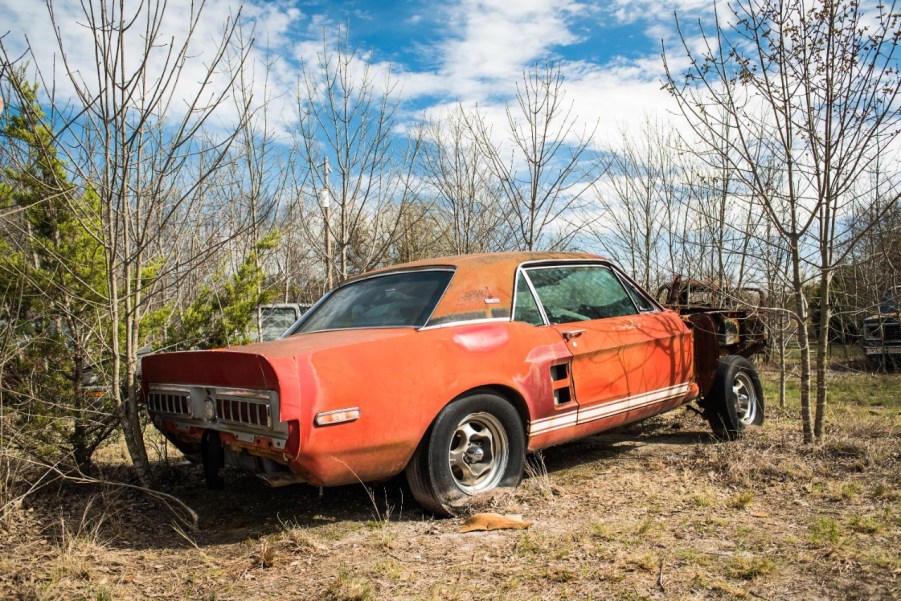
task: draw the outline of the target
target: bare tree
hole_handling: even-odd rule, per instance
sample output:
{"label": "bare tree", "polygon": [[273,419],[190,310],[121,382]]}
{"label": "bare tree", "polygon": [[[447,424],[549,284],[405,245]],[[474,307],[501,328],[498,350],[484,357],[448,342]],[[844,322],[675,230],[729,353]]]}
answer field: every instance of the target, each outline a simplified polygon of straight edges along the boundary
{"label": "bare tree", "polygon": [[[833,285],[835,302],[834,317],[830,325],[833,337],[845,343],[863,334],[861,327],[864,319],[884,311],[888,305],[899,306],[897,295],[901,285],[901,203],[891,194],[883,194],[885,183],[893,178],[894,162],[888,152],[882,154],[871,166],[862,186],[872,192],[846,218],[842,228],[852,233],[840,242],[842,248],[840,254],[846,255],[845,261],[836,268]],[[883,368],[888,366],[883,357],[871,355],[867,358],[873,366]]]}
{"label": "bare tree", "polygon": [[559,65],[548,62],[524,72],[521,82],[517,83],[515,104],[506,108],[506,142],[496,142],[490,128],[481,114],[469,115],[468,123],[500,188],[506,206],[504,211],[517,248],[529,250],[544,248],[560,248],[566,246],[584,226],[578,210],[584,206],[583,196],[604,173],[605,167],[591,149],[596,127],[578,129],[578,118],[573,112],[573,103],[567,104],[563,76]]}
{"label": "bare tree", "polygon": [[[717,284],[717,289],[728,295],[728,289],[748,284],[756,265],[752,253],[755,249],[752,243],[758,235],[762,217],[762,209],[753,192],[736,171],[731,153],[730,143],[737,131],[728,115],[721,111],[721,124],[720,137],[706,141],[706,147],[699,147],[686,139],[683,146],[692,159],[691,175],[686,182],[686,200],[689,206],[692,254],[699,262],[698,271]],[[756,159],[762,173],[771,173],[764,170],[767,157],[759,155]],[[721,295],[717,302],[728,299]]]}
{"label": "bare tree", "polygon": [[298,116],[297,166],[302,172],[295,178],[306,185],[299,191],[312,206],[308,213],[312,213],[319,202],[319,191],[326,192],[334,218],[327,226],[336,248],[338,277],[341,282],[355,271],[373,267],[380,262],[397,235],[398,222],[378,218],[390,206],[401,207],[415,197],[417,186],[412,170],[421,144],[417,137],[398,137],[395,132],[397,104],[395,86],[388,74],[379,75],[370,63],[354,48],[350,47],[346,31],[341,31],[334,44],[324,33],[322,48],[315,60],[304,64],[297,98]]}
{"label": "bare tree", "polygon": [[[193,249],[196,255],[172,264],[177,244],[161,247],[160,238],[178,242],[193,218],[205,212],[206,187],[225,161],[232,142],[242,130],[248,107],[240,107],[233,127],[218,131],[212,144],[204,134],[211,116],[226,103],[238,72],[235,67],[243,63],[250,48],[235,36],[238,14],[225,23],[216,46],[194,38],[204,13],[204,2],[197,3],[185,14],[182,38],[167,38],[161,29],[168,7],[163,0],[153,0],[133,7],[124,3],[83,3],[80,23],[92,35],[95,71],[87,71],[72,62],[69,50],[74,41],[67,38],[51,0],[47,7],[67,80],[75,95],[71,104],[56,107],[66,118],[64,143],[74,180],[97,195],[100,229],[92,229],[86,219],[83,226],[103,247],[107,273],[105,297],[108,328],[105,334],[111,359],[110,390],[119,415],[125,441],[139,477],[145,483],[149,481],[149,466],[138,419],[137,359],[142,321],[155,284],[168,269],[182,268],[211,251],[209,244]],[[196,45],[208,44],[199,70]]]}
{"label": "bare tree", "polygon": [[424,135],[426,140],[421,157],[422,171],[435,198],[435,208],[445,226],[445,236],[441,246],[450,254],[463,254],[505,249],[508,242],[501,212],[499,183],[492,173],[466,122],[479,118],[466,116],[464,108],[459,105],[441,120],[429,123]]}
{"label": "bare tree", "polygon": [[431,203],[417,202],[403,204],[397,211],[391,211],[385,216],[398,222],[397,235],[389,250],[387,260],[393,263],[401,263],[438,256],[447,253],[444,240],[446,233],[446,224],[441,221],[441,214],[433,210]]}
{"label": "bare tree", "polygon": [[[230,243],[231,273],[237,273],[242,263],[251,256],[255,270],[263,270],[264,263],[271,263],[277,268],[277,240],[281,235],[278,220],[279,203],[285,200],[288,190],[287,165],[276,160],[279,155],[285,156],[278,147],[269,109],[272,98],[272,90],[269,83],[270,65],[262,65],[263,77],[259,102],[243,122],[232,161],[227,164],[230,174],[227,180],[230,187],[228,209],[232,215]],[[257,85],[253,66],[240,62],[233,69],[239,74],[234,87],[233,102],[235,111],[240,114],[245,108],[252,106]],[[280,282],[261,282],[257,284],[254,296],[262,301],[273,295]],[[261,313],[255,310],[255,328],[257,340],[262,336]],[[277,269],[268,269],[275,276],[285,278],[286,274],[277,275]]]}
{"label": "bare tree", "polygon": [[631,273],[646,289],[658,284],[663,276],[675,272],[677,264],[684,270],[689,255],[685,251],[685,243],[692,241],[685,231],[689,224],[688,205],[685,201],[688,179],[683,170],[690,167],[681,159],[680,142],[675,131],[665,129],[658,123],[646,119],[638,132],[622,131],[619,142],[612,152],[613,156],[606,178],[598,184],[597,204],[602,210],[601,218],[596,220],[592,230],[606,252],[623,264],[629,266]]}
{"label": "bare tree", "polygon": [[[832,277],[841,257],[836,252],[841,217],[854,203],[857,183],[880,149],[898,136],[899,79],[894,52],[899,39],[898,16],[892,7],[877,7],[867,28],[859,5],[852,1],[806,3],[802,1],[742,0],[731,6],[733,23],[724,25],[716,18],[711,36],[701,31],[701,50],[696,53],[680,25],[682,48],[690,63],[682,76],[667,69],[666,84],[702,144],[712,142],[748,188],[750,196],[760,203],[767,220],[787,245],[801,355],[801,417],[805,442],[823,438],[827,387],[826,370]],[[816,418],[812,424],[810,398],[809,308],[804,287],[814,277],[818,282],[821,304],[816,361],[817,381]],[[897,199],[897,182],[890,188]],[[776,177],[767,171],[778,168]]]}

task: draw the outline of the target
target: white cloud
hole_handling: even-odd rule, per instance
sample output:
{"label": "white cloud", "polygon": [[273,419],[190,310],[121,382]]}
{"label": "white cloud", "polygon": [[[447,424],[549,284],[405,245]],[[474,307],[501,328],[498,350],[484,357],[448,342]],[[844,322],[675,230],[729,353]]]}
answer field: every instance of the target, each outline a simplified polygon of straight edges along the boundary
{"label": "white cloud", "polygon": [[[513,3],[502,0],[463,0],[445,9],[442,17],[447,23],[447,36],[432,49],[439,65],[431,72],[397,71],[405,98],[443,96],[445,100],[425,111],[427,115],[434,116],[459,102],[469,107],[477,105],[497,132],[505,127],[504,105],[515,95],[515,85],[530,66],[547,59],[560,61],[567,98],[574,103],[574,112],[589,130],[597,123],[597,145],[603,146],[623,128],[636,125],[649,114],[666,120],[677,108],[660,84],[664,74],[661,59],[661,40],[666,44],[670,66],[677,72],[686,65],[672,17],[674,10],[687,19],[711,10],[710,0],[680,0],[664,3],[641,0],[637,2],[622,0],[617,3],[540,0]],[[647,38],[646,51],[636,57],[616,57],[604,64],[564,59],[567,47],[582,42],[583,28],[599,21],[616,28],[603,20],[612,18],[619,24],[641,23]],[[688,38],[691,49],[698,49],[699,39]]]}
{"label": "white cloud", "polygon": [[444,70],[449,76],[461,79],[492,80],[507,80],[529,63],[542,56],[555,46],[573,43],[577,38],[569,29],[566,16],[574,3],[536,0],[522,2],[466,0],[458,8],[452,17],[455,27],[462,35],[444,43]]}
{"label": "white cloud", "polygon": [[[433,59],[434,67],[418,70],[388,61],[371,60],[368,71],[376,83],[395,81],[397,98],[406,102],[440,98],[429,114],[440,112],[442,105],[477,105],[499,131],[505,123],[504,103],[512,98],[523,71],[536,62],[561,59],[567,48],[585,41],[586,28],[610,17],[618,23],[642,23],[648,44],[645,56],[615,59],[603,64],[562,59],[567,97],[574,102],[574,110],[589,126],[599,121],[600,144],[622,127],[641,120],[644,114],[659,114],[673,108],[668,95],[661,90],[660,39],[666,40],[677,69],[684,60],[674,43],[672,11],[687,15],[710,9],[709,0],[680,0],[664,4],[649,0],[606,2],[582,0],[461,0],[416,11],[407,23],[434,27],[433,43],[421,51]],[[269,123],[284,133],[291,126],[295,109],[292,97],[300,75],[300,64],[313,68],[322,49],[323,31],[330,42],[343,25],[329,14],[327,5],[305,4],[303,11],[290,3],[258,0],[243,4],[244,36],[256,38],[246,75],[257,109],[265,104]],[[13,50],[22,51],[26,34],[33,45],[35,62],[43,68],[60,63],[55,41],[47,39],[49,17],[43,2],[0,3],[0,21],[19,25],[2,43]],[[210,2],[205,7],[177,93],[188,98],[196,88],[227,19],[237,14],[237,0]],[[71,66],[88,81],[94,75],[95,46],[83,14],[81,0],[56,0],[53,4]],[[191,0],[169,0],[160,39],[181,41],[186,35]],[[142,32],[134,31],[126,43],[132,66],[142,54]],[[152,54],[152,73],[162,73],[166,47],[157,47]],[[233,103],[218,116],[224,124],[235,117],[236,109]],[[59,72],[56,76],[59,94],[71,97]],[[365,65],[355,64],[354,71],[359,78]],[[95,8],[108,2],[89,0]],[[351,23],[351,48],[356,44]],[[360,46],[364,59],[369,49]],[[218,74],[220,86],[225,76]]]}
{"label": "white cloud", "polygon": [[[169,86],[172,96],[171,108],[175,116],[187,109],[187,101],[198,94],[229,22],[239,14],[237,4],[207,2],[193,32],[189,32],[193,20],[190,0],[170,1],[158,20],[159,30],[151,48],[147,48],[147,10],[162,10],[163,3],[125,3],[125,15],[118,15],[116,3],[94,0],[83,4],[100,18],[102,11],[110,11],[107,21],[117,22],[137,17],[125,33],[122,53],[126,77],[136,73],[145,57],[148,62],[146,82],[150,88],[175,68],[175,56],[191,35],[191,39],[179,79]],[[51,15],[44,3],[32,2],[7,3],[0,7],[0,22],[17,24],[15,30],[4,38],[3,43],[11,54],[20,55],[30,48],[31,56],[27,58],[33,68],[40,69],[45,82],[55,84],[55,90],[62,100],[75,97],[75,90],[67,81],[64,63],[68,66],[76,81],[95,95],[100,87],[97,78],[98,45],[95,36],[101,33],[92,27],[80,0],[58,0],[52,3],[52,15],[62,43],[62,51],[52,33]],[[275,4],[260,4],[243,7],[241,37],[248,43],[252,35],[265,36],[266,43],[277,46],[286,44],[291,23],[301,18],[301,12],[292,8],[281,9]],[[202,97],[208,100],[227,85],[227,66],[221,65],[213,75],[214,85],[203,92]],[[250,53],[250,63],[263,60],[263,46]]]}
{"label": "white cloud", "polygon": [[444,37],[423,52],[435,57],[436,67],[432,72],[414,72],[401,68],[396,69],[404,97],[445,96],[465,102],[478,101],[500,95],[509,95],[524,69],[535,62],[551,56],[554,48],[575,43],[580,39],[573,29],[575,17],[588,11],[587,6],[573,0],[523,0],[516,2],[505,0],[463,0],[458,3],[444,6],[437,20]]}
{"label": "white cloud", "polygon": [[681,16],[703,12],[710,11],[713,4],[713,0],[671,0],[664,2],[657,0],[615,0],[601,3],[605,10],[620,23],[653,22],[671,21],[674,13],[678,13]]}

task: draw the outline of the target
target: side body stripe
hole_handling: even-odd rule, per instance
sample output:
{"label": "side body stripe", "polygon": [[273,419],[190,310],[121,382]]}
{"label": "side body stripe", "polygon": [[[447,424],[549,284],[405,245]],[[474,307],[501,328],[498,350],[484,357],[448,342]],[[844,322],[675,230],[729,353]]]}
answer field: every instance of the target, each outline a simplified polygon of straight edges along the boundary
{"label": "side body stripe", "polygon": [[585,408],[578,408],[568,412],[532,421],[529,425],[529,437],[583,424],[623,413],[627,411],[664,402],[683,396],[690,391],[690,383],[684,383],[624,398],[619,400]]}

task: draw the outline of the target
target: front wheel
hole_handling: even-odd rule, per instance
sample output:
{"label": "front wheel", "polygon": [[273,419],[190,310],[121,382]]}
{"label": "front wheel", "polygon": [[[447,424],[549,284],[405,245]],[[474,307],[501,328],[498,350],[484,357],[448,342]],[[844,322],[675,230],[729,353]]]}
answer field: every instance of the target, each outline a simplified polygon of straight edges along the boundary
{"label": "front wheel", "polygon": [[736,355],[729,355],[721,358],[711,391],[704,403],[704,413],[714,432],[718,437],[729,440],[735,440],[747,426],[762,425],[764,418],[764,401],[759,377],[753,365],[746,358]]}
{"label": "front wheel", "polygon": [[438,514],[453,515],[462,510],[473,496],[501,487],[516,487],[522,478],[525,449],[525,436],[520,418],[513,406],[503,398],[489,393],[480,393],[452,402],[439,413],[407,467],[406,474],[413,495],[422,506]]}

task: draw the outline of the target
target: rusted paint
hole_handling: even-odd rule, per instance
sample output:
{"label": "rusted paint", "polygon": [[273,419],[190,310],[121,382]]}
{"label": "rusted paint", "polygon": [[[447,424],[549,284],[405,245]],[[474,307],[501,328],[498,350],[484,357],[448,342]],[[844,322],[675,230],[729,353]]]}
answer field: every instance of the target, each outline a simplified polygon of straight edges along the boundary
{"label": "rusted paint", "polygon": [[[537,433],[528,440],[529,449],[537,449],[599,431],[677,406],[698,396],[698,386],[693,383],[694,347],[689,328],[670,310],[577,324],[587,332],[567,343],[561,335],[562,326],[537,326],[509,321],[517,266],[536,261],[607,261],[594,255],[562,253],[503,253],[422,261],[376,272],[451,266],[456,271],[429,324],[507,316],[506,320],[438,327],[353,330],[309,333],[228,350],[152,355],[144,359],[144,385],[154,382],[204,386],[226,386],[277,390],[281,404],[280,420],[289,424],[290,438],[284,450],[274,449],[264,437],[251,442],[224,434],[223,445],[276,460],[311,484],[333,485],[384,478],[402,471],[434,418],[448,403],[472,390],[489,387],[506,395],[522,414],[524,425]],[[320,429],[312,424],[316,413],[358,406],[362,414],[358,420]],[[164,421],[162,429],[187,451],[198,447],[202,428],[178,428]],[[555,403],[554,391],[565,389],[571,393],[567,402]]]}
{"label": "rusted paint", "polygon": [[436,307],[428,325],[437,325],[459,321],[508,317],[512,314],[512,305],[516,268],[523,263],[547,261],[606,260],[599,256],[585,253],[541,252],[525,252],[491,253],[436,258],[412,262],[378,270],[365,274],[359,278],[403,270],[444,267],[455,268],[455,273],[448,288]]}
{"label": "rusted paint", "polygon": [[[767,295],[759,288],[751,286],[741,286],[736,289],[725,289],[712,282],[687,278],[677,274],[672,281],[659,287],[657,293],[657,299],[663,298],[662,303],[690,321],[697,315],[708,316],[697,320],[697,325],[701,328],[703,344],[699,345],[699,360],[706,365],[713,361],[715,371],[716,359],[722,355],[733,354],[750,358],[764,349],[767,343],[765,326],[757,309],[765,305]],[[736,293],[749,293],[757,296],[756,306],[745,306],[735,302],[729,302],[729,296]],[[712,302],[700,303],[690,298],[690,292],[707,292]],[[699,371],[702,390],[708,388],[708,365]],[[730,338],[723,335],[728,330],[737,330],[737,335]],[[710,337],[705,335],[709,330],[722,335]],[[712,384],[712,375],[709,379]]]}
{"label": "rusted paint", "polygon": [[696,380],[700,388],[702,395],[708,394],[712,387],[718,365],[720,354],[718,350],[716,322],[711,315],[704,313],[697,313],[683,317],[692,326],[695,349],[694,357]]}

